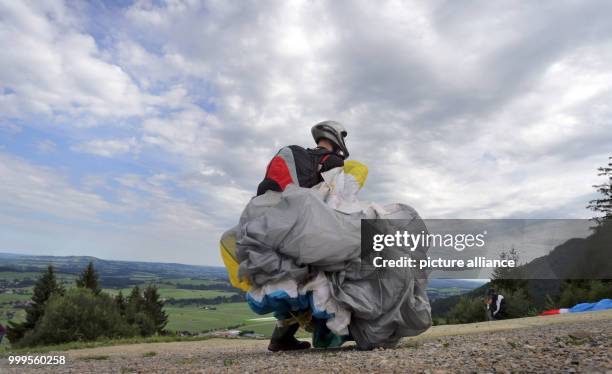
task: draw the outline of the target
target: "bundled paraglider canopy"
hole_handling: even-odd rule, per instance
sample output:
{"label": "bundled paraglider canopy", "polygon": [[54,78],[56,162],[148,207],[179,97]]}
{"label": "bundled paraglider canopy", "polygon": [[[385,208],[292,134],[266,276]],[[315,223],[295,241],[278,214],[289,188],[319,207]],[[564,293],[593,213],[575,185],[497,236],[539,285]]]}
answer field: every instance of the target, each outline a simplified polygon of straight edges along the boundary
{"label": "bundled paraglider canopy", "polygon": [[[413,230],[426,230],[425,226],[415,210],[404,204],[377,205],[358,200],[357,194],[365,182],[367,167],[356,161],[346,161],[344,168],[337,168],[323,173],[323,182],[310,189],[290,185],[282,192],[269,191],[251,200],[243,211],[238,225],[225,233],[221,241],[221,252],[233,285],[246,291],[249,305],[256,313],[263,314],[273,312],[278,319],[307,315],[344,340],[353,339],[361,349],[394,346],[402,337],[420,334],[431,326],[431,309],[426,293],[426,275],[417,269],[402,268],[368,271],[362,263],[361,242],[361,219],[399,219]],[[427,249],[421,247],[407,254],[396,249],[389,249],[387,256],[425,258]]]}

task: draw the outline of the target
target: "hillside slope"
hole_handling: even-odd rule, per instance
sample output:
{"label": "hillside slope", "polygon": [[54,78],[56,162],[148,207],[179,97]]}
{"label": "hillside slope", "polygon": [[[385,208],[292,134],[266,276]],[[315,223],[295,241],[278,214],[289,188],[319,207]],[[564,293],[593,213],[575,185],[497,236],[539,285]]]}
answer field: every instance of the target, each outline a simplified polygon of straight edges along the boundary
{"label": "hillside slope", "polygon": [[[563,279],[612,279],[612,256],[609,255],[612,241],[612,223],[606,223],[586,238],[572,238],[563,243],[556,246],[546,255],[535,259],[515,269],[513,273],[517,279],[528,279],[529,291],[533,298],[534,304],[538,309],[545,306],[545,299],[547,295],[553,297],[558,296]],[[489,285],[485,284],[462,295],[454,295],[449,297],[432,300],[432,313],[434,317],[444,317],[449,310],[460,300],[461,296],[478,297],[483,298]]]}
{"label": "hillside slope", "polygon": [[[435,326],[421,336],[405,339],[397,349],[367,351],[359,351],[350,346],[338,350],[298,352],[274,354],[266,352],[267,340],[231,340],[215,339],[204,341],[129,345],[47,353],[49,355],[66,355],[67,365],[60,367],[43,367],[45,372],[147,372],[179,373],[192,372],[217,372],[225,370],[231,372],[393,372],[491,372],[494,361],[497,370],[538,372],[563,371],[608,372],[612,369],[609,353],[612,333],[612,311],[598,312],[539,317],[461,325]],[[4,358],[0,366],[10,373],[42,372],[33,368],[8,367]]]}

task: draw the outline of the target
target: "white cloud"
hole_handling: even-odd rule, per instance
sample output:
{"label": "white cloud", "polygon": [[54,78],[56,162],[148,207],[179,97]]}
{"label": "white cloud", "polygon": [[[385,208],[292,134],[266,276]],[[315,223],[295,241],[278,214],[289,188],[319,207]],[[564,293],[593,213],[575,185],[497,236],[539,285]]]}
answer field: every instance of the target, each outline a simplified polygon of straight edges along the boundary
{"label": "white cloud", "polygon": [[140,145],[135,138],[130,138],[126,139],[117,139],[103,140],[101,139],[88,141],[71,147],[73,151],[92,154],[104,157],[111,157],[122,154],[130,153],[137,154],[140,150]]}
{"label": "white cloud", "polygon": [[0,35],[0,47],[3,51],[0,61],[0,88],[10,89],[12,93],[0,96],[0,112],[4,115],[27,117],[39,114],[54,116],[62,114],[73,116],[92,116],[96,118],[114,118],[142,114],[148,110],[147,97],[118,65],[106,61],[95,40],[92,36],[80,30],[77,22],[69,9],[61,2],[38,3],[6,1],[1,1],[0,12],[3,20]]}
{"label": "white cloud", "polygon": [[11,212],[16,215],[27,214],[44,214],[63,219],[74,220],[95,220],[98,213],[112,211],[114,207],[98,195],[90,192],[80,190],[72,186],[66,176],[59,175],[49,168],[33,165],[21,159],[4,154],[0,154],[0,178],[3,182],[0,186],[0,204],[3,212]]}

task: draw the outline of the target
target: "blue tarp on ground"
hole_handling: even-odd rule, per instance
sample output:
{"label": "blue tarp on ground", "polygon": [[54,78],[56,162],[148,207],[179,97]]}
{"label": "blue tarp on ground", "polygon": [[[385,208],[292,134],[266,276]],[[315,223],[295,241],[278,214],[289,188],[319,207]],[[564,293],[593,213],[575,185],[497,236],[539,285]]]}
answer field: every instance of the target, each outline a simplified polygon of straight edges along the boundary
{"label": "blue tarp on ground", "polygon": [[603,299],[598,302],[594,303],[581,303],[576,305],[568,310],[571,313],[591,311],[595,311],[608,309],[612,309],[612,299]]}

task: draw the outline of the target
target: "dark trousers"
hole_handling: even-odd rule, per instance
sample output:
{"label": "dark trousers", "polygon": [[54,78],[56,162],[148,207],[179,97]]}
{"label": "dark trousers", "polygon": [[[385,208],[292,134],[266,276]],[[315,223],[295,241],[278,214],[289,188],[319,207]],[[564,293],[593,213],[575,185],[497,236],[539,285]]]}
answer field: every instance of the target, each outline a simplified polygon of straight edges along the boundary
{"label": "dark trousers", "polygon": [[295,323],[287,326],[280,327],[276,325],[271,337],[271,341],[276,342],[282,342],[292,338],[295,334],[299,328],[299,324]]}

